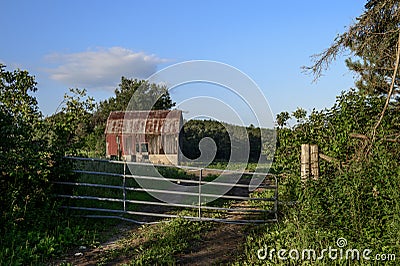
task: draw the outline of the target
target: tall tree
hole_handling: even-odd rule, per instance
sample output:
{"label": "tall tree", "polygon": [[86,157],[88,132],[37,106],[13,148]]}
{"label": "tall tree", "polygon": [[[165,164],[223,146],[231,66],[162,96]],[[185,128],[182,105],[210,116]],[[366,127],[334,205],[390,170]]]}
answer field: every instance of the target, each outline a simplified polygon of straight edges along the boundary
{"label": "tall tree", "polygon": [[[109,114],[112,111],[125,111],[131,101],[130,109],[139,110],[167,110],[172,108],[175,104],[170,97],[168,91],[165,87],[154,84],[150,84],[144,80],[130,79],[122,77],[119,86],[114,90],[115,95],[107,100],[100,102],[98,109],[94,115],[94,122],[96,125],[105,124]],[[155,101],[154,105],[150,104]]]}
{"label": "tall tree", "polygon": [[[0,132],[1,136],[0,147],[0,207],[2,211],[2,215],[0,218],[0,224],[9,223],[13,224],[23,221],[28,213],[32,215],[35,205],[44,204],[47,190],[50,186],[49,181],[51,177],[52,154],[47,148],[47,143],[40,136],[43,130],[42,115],[38,107],[36,98],[30,94],[37,90],[35,78],[26,71],[21,70],[7,71],[4,65],[0,65]],[[0,233],[2,233],[3,228],[0,228]]]}
{"label": "tall tree", "polygon": [[111,111],[126,111],[129,105],[129,110],[147,110],[151,109],[156,110],[167,110],[172,108],[175,104],[172,100],[166,88],[155,84],[150,84],[143,80],[131,79],[122,77],[119,86],[114,90],[115,95],[106,100],[100,102],[95,113],[93,115],[91,126],[93,133],[88,136],[86,148],[92,152],[94,152],[93,156],[105,156],[105,149],[104,132],[107,119]]}
{"label": "tall tree", "polygon": [[337,37],[332,45],[327,49],[321,53],[313,56],[314,65],[305,68],[314,74],[315,79],[319,78],[324,70],[328,68],[330,64],[336,57],[344,52],[349,51],[351,56],[346,61],[347,67],[358,75],[358,79],[355,84],[359,90],[367,94],[389,94],[391,87],[393,92],[398,93],[398,86],[399,76],[393,74],[397,65],[397,50],[399,37],[400,15],[399,0],[370,0],[366,3],[364,13],[358,17],[356,23],[350,26],[347,31]]}

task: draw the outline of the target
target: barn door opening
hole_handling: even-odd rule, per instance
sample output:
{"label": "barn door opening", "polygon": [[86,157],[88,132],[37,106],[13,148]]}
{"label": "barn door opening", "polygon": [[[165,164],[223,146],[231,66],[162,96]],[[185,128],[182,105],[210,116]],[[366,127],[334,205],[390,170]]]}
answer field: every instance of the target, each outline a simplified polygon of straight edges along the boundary
{"label": "barn door opening", "polygon": [[139,162],[148,162],[149,160],[149,155],[148,144],[147,142],[143,142],[141,143],[136,143],[136,161]]}

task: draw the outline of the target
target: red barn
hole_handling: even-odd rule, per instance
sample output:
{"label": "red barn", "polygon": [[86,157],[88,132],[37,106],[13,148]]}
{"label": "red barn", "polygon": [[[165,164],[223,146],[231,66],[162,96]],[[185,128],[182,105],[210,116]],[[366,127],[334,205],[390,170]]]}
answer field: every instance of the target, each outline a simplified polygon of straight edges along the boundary
{"label": "red barn", "polygon": [[183,124],[182,111],[178,110],[154,110],[150,111],[117,111],[111,112],[108,118],[105,131],[106,141],[106,156],[109,158],[123,158],[129,161],[136,161],[140,162],[147,161],[158,164],[179,164],[181,155],[179,149],[180,139],[179,134]]}

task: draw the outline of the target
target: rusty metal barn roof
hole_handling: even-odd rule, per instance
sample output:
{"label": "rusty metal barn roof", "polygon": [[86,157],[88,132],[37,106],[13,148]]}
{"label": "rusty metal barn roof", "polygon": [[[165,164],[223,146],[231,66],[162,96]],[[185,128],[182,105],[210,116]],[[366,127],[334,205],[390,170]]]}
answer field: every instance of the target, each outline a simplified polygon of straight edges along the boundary
{"label": "rusty metal barn roof", "polygon": [[151,111],[115,111],[111,112],[107,120],[105,134],[116,134],[120,133],[127,134],[179,134],[182,118],[182,110],[153,110]]}

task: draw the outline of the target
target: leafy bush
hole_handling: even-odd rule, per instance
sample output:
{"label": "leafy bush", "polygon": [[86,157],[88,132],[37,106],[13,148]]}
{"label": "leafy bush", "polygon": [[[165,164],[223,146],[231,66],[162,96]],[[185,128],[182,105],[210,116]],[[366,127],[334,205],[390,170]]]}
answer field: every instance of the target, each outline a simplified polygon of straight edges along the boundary
{"label": "leafy bush", "polygon": [[[2,138],[0,145],[0,202],[2,213],[0,220],[0,234],[4,236],[0,239],[0,259],[6,264],[26,264],[40,261],[47,256],[53,255],[62,246],[68,245],[69,242],[56,237],[67,234],[54,227],[66,218],[58,215],[58,205],[52,197],[53,191],[52,181],[60,179],[68,180],[70,173],[68,164],[63,158],[67,152],[72,152],[79,147],[79,134],[84,117],[88,114],[87,109],[91,107],[90,100],[83,102],[79,97],[67,96],[65,106],[57,119],[43,119],[42,115],[38,108],[36,98],[31,95],[37,90],[35,79],[26,71],[18,70],[6,71],[4,66],[0,64],[0,131]],[[84,96],[84,91],[74,90],[74,93]]]}
{"label": "leafy bush", "polygon": [[[300,111],[293,113],[298,123],[292,127],[285,126],[291,115],[280,114],[278,133],[278,144],[273,167],[280,178],[280,201],[296,201],[296,205],[280,205],[280,224],[267,225],[252,232],[248,238],[245,255],[238,264],[272,264],[287,265],[287,261],[277,259],[262,261],[257,258],[257,250],[266,246],[277,249],[314,249],[319,252],[330,246],[335,247],[337,238],[344,237],[348,242],[348,247],[362,250],[368,248],[374,253],[396,254],[400,247],[400,192],[398,188],[400,183],[400,152],[400,143],[393,140],[394,136],[398,136],[400,131],[399,115],[396,111],[398,103],[392,102],[379,128],[373,141],[370,133],[376,122],[385,99],[381,96],[367,96],[353,90],[339,96],[336,103],[332,108],[321,111],[314,111],[307,117]],[[319,180],[309,180],[305,185],[300,183],[300,146],[304,143],[318,144],[321,152],[339,160],[340,164],[320,160],[321,171]],[[332,261],[326,256],[325,260],[320,261],[318,265],[331,265]],[[307,265],[315,262],[309,261],[298,261],[294,263]],[[350,262],[342,260],[334,262],[339,265],[346,265]],[[360,261],[366,265],[374,265],[374,261]],[[354,138],[354,133],[360,134],[362,138]]]}

